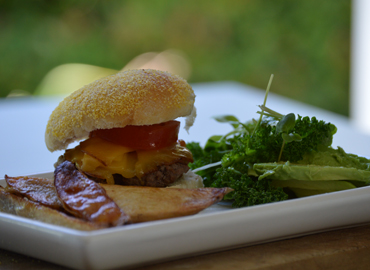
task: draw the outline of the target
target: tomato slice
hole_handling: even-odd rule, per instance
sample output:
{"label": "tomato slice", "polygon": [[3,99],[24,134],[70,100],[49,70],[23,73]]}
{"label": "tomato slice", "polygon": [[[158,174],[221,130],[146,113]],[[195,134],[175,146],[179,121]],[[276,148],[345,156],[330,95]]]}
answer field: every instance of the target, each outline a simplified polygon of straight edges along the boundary
{"label": "tomato slice", "polygon": [[107,141],[117,144],[132,148],[136,150],[153,150],[158,149],[169,146],[177,142],[180,123],[179,121],[172,120],[167,122],[152,125],[134,126],[130,125],[122,128],[104,129],[100,129],[90,132],[90,138],[95,137],[99,137]]}

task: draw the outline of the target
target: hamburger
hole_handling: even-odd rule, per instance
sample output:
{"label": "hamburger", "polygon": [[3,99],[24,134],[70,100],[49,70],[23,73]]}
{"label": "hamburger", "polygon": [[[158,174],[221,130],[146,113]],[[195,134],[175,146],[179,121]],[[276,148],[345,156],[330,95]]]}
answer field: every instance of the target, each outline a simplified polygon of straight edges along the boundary
{"label": "hamburger", "polygon": [[[162,71],[146,69],[124,71],[104,78],[87,85],[74,92],[63,100],[52,113],[47,124],[45,135],[46,146],[52,152],[58,150],[65,150],[64,154],[58,159],[57,165],[66,160],[75,164],[76,168],[95,181],[101,183],[136,186],[165,187],[171,185],[188,173],[189,178],[199,183],[199,179],[190,173],[188,164],[193,161],[192,154],[186,147],[185,142],[178,140],[178,134],[181,123],[175,119],[186,116],[186,130],[190,127],[194,121],[196,115],[194,106],[195,96],[193,89],[185,80],[178,76]],[[67,149],[69,145],[76,141],[81,141],[76,147]]]}
{"label": "hamburger", "polygon": [[[183,141],[177,139],[180,122],[174,119],[181,117],[187,117],[185,129],[190,127],[195,120],[194,93],[188,82],[179,77],[166,72],[142,69],[125,71],[96,81],[78,90],[64,99],[50,115],[45,134],[45,141],[49,151],[64,150],[63,154],[56,162],[53,179],[23,176],[13,177],[5,176],[6,186],[0,186],[0,211],[53,224],[81,230],[93,230],[126,224],[190,215],[195,214],[221,200],[224,195],[233,190],[229,188],[203,188],[202,179],[189,170],[188,164],[193,161],[192,155]],[[80,141],[74,148],[68,148],[70,143]],[[160,188],[169,186],[178,188]]]}

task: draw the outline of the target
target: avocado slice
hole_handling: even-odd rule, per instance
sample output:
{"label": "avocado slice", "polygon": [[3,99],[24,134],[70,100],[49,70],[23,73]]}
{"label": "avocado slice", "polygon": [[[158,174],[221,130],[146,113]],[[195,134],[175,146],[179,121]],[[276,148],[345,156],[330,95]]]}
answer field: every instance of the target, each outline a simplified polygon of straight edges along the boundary
{"label": "avocado slice", "polygon": [[316,181],[296,180],[272,180],[271,184],[273,187],[288,188],[295,193],[296,197],[302,197],[332,192],[350,189],[357,188],[354,184],[350,182],[337,180]]}
{"label": "avocado slice", "polygon": [[329,180],[327,181],[340,180],[347,180],[360,181],[369,184],[370,182],[370,171],[366,170],[357,169],[352,167],[338,167],[328,166],[312,165],[292,164],[289,162],[284,163],[256,163],[253,165],[253,169],[259,176],[259,180],[266,178],[278,180],[295,180],[318,181]]}

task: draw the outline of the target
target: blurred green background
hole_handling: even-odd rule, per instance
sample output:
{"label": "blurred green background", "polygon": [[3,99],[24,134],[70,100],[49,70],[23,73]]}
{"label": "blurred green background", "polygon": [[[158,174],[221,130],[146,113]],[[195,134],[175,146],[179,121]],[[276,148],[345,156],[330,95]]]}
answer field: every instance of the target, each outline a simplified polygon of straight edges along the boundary
{"label": "blurred green background", "polygon": [[[271,73],[275,75],[271,91],[301,101],[344,115],[349,114],[349,51],[351,0],[277,0],[233,0],[196,0],[180,1],[176,0],[108,1],[72,1],[64,0],[12,1],[0,0],[0,98],[19,93],[32,94],[36,92],[46,74],[54,68],[67,63],[80,63],[107,68],[108,74],[111,69],[120,70],[136,57],[144,53],[173,50],[183,59],[179,63],[186,68],[185,72],[189,83],[232,80],[265,89]],[[62,78],[67,83],[69,78]]]}

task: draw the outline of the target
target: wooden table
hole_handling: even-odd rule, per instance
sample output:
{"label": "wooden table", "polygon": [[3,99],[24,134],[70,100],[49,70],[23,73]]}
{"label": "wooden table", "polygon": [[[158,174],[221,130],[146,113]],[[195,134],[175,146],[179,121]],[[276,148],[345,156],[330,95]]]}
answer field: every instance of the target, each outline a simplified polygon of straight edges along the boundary
{"label": "wooden table", "polygon": [[[215,253],[203,255],[136,268],[142,270],[199,269],[223,270],[226,269],[230,270],[237,269],[281,270],[300,269],[300,270],[331,269],[341,270],[348,269],[369,269],[370,263],[370,224],[356,227],[349,228],[311,235],[241,248]],[[6,269],[19,270],[23,269],[36,270],[61,270],[67,268],[11,252],[0,249],[0,269]]]}

